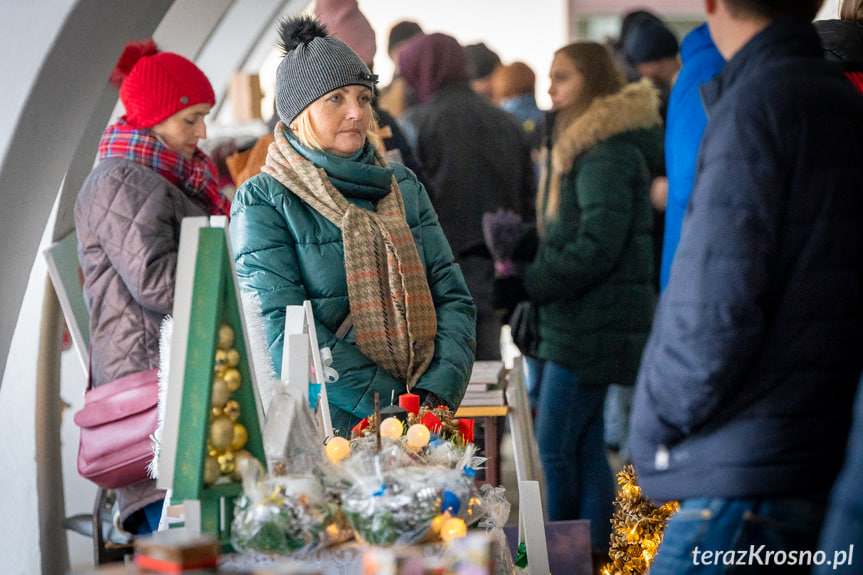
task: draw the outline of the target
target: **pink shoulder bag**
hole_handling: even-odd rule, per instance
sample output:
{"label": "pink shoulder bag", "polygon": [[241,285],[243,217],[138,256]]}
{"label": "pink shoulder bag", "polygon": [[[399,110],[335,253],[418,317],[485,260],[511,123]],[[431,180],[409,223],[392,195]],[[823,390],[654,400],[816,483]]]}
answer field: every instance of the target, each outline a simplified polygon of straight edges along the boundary
{"label": "pink shoulder bag", "polygon": [[158,401],[159,395],[158,369],[136,373],[94,388],[90,377],[83,408],[75,414],[74,421],[80,429],[80,436],[77,466],[80,475],[103,488],[110,489],[124,487],[150,479],[147,468],[153,456],[151,436],[156,430],[158,422]]}

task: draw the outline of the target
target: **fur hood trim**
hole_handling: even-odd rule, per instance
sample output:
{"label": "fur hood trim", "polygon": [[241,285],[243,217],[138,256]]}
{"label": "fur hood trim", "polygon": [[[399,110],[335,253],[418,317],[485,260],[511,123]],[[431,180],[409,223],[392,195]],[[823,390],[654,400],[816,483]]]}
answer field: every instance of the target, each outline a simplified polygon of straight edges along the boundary
{"label": "fur hood trim", "polygon": [[643,79],[626,85],[621,91],[611,95],[595,99],[585,112],[564,130],[553,147],[552,156],[553,169],[558,175],[570,171],[575,159],[587,149],[600,142],[622,133],[633,130],[647,128],[662,124],[659,112],[659,93],[649,80]]}

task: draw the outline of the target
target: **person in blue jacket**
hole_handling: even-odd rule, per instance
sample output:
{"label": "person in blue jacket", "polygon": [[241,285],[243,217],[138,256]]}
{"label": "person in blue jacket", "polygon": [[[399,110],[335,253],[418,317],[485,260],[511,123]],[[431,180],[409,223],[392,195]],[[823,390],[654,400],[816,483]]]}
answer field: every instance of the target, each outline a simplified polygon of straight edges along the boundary
{"label": "person in blue jacket", "polygon": [[708,26],[716,46],[727,62],[721,73],[701,88],[708,121],[701,145],[694,184],[668,284],[663,292],[639,371],[631,423],[630,450],[645,496],[655,501],[679,501],[681,508],[670,520],[650,571],[651,575],[699,573],[808,572],[807,559],[814,555],[830,489],[842,464],[852,416],[852,404],[863,365],[863,158],[863,100],[840,70],[827,63],[812,21],[820,5],[819,0],[705,0]]}
{"label": "person in blue jacket", "polygon": [[668,179],[668,190],[659,280],[661,292],[667,284],[671,266],[679,240],[681,225],[695,177],[696,159],[707,120],[699,91],[700,86],[708,81],[721,71],[725,62],[712,40],[706,23],[689,32],[682,42],[680,52],[683,65],[674,82],[669,99],[665,133],[666,174]]}
{"label": "person in blue jacket", "polygon": [[[240,286],[259,298],[270,352],[277,372],[281,369],[286,307],[311,300],[320,347],[330,346],[339,380],[327,387],[333,427],[346,436],[357,422],[374,412],[375,393],[384,401],[411,390],[427,405],[457,408],[464,394],[475,357],[475,307],[428,196],[414,174],[398,163],[387,163],[374,145],[372,93],[377,78],[346,44],[328,35],[325,27],[311,17],[296,17],[283,22],[280,31],[285,55],[277,71],[275,102],[279,118],[263,172],[245,182],[235,196],[229,230]],[[335,335],[349,326],[344,339]]]}

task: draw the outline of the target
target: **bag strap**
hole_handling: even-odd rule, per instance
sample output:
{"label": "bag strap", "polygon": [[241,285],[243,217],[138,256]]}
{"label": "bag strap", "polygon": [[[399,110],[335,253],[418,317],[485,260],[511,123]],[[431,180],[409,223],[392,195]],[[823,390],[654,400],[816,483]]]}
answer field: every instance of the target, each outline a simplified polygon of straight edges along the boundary
{"label": "bag strap", "polygon": [[92,348],[88,345],[88,370],[87,374],[88,376],[87,386],[84,392],[91,390],[93,386],[92,385]]}
{"label": "bag strap", "polygon": [[338,339],[343,340],[352,328],[353,324],[352,314],[350,312],[340,325],[336,331],[335,335]]}

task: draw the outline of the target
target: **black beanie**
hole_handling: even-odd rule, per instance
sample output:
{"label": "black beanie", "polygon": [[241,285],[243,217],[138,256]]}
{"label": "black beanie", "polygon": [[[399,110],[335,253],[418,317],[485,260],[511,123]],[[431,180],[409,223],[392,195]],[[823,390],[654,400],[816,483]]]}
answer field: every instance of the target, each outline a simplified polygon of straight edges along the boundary
{"label": "black beanie", "polygon": [[679,52],[679,43],[674,34],[662,23],[653,19],[645,18],[640,20],[627,32],[623,45],[624,53],[628,61],[635,65],[647,62],[651,62],[673,57]]}
{"label": "black beanie", "polygon": [[373,90],[377,80],[360,57],[341,41],[328,35],[326,28],[315,19],[307,16],[301,16],[284,21],[280,28],[281,46],[285,54],[277,69],[275,87],[275,106],[281,120],[289,125],[303,110],[320,97],[334,90],[349,85],[361,85]]}
{"label": "black beanie", "polygon": [[392,52],[393,48],[398,44],[409,39],[418,34],[422,34],[423,32],[419,24],[415,22],[406,20],[393,25],[389,32],[388,43],[388,52]]}
{"label": "black beanie", "polygon": [[467,59],[469,77],[472,79],[480,79],[489,76],[501,62],[500,57],[484,43],[480,42],[475,44],[468,45],[463,48]]}

